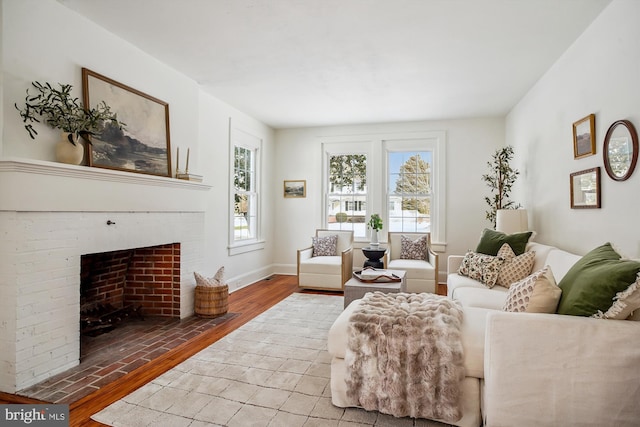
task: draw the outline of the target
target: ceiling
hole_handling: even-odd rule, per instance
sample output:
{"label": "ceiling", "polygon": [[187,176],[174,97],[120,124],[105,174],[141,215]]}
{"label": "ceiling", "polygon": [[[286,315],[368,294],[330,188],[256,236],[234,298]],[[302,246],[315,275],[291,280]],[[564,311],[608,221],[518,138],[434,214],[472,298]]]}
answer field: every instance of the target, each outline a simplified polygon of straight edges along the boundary
{"label": "ceiling", "polygon": [[204,91],[275,128],[495,116],[504,116],[580,35],[611,0],[103,0],[57,0],[63,4],[138,47],[199,83]]}

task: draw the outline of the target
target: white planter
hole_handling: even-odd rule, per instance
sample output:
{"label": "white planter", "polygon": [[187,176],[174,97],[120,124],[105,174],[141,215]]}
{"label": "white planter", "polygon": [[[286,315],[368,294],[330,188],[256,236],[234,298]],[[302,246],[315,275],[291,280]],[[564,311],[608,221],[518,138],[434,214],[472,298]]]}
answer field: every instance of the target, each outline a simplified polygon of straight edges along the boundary
{"label": "white planter", "polygon": [[62,163],[78,165],[82,163],[84,155],[84,146],[78,139],[77,135],[72,135],[75,145],[68,140],[70,134],[66,132],[63,132],[56,146],[56,160]]}
{"label": "white planter", "polygon": [[371,232],[371,237],[370,246],[376,247],[374,246],[379,246],[378,235],[378,230],[374,229],[372,229]]}

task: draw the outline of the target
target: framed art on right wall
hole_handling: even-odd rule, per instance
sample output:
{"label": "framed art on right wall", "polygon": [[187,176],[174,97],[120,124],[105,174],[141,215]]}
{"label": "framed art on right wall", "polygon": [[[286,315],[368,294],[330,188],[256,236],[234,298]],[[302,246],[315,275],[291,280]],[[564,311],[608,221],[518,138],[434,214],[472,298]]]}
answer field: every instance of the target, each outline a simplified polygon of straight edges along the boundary
{"label": "framed art on right wall", "polygon": [[600,167],[597,167],[576,172],[570,174],[570,189],[571,209],[597,208],[601,208],[600,174]]}
{"label": "framed art on right wall", "polygon": [[595,114],[591,114],[573,123],[573,137],[574,159],[577,159],[596,154],[595,133]]}

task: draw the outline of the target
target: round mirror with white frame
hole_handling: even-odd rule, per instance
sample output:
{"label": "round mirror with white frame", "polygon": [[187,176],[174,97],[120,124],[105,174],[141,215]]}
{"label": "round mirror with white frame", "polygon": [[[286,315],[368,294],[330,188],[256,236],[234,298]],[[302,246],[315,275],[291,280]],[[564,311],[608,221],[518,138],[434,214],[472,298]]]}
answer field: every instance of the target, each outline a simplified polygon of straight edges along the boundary
{"label": "round mirror with white frame", "polygon": [[604,140],[603,153],[604,165],[608,175],[613,179],[617,181],[623,181],[629,178],[633,172],[638,158],[638,137],[635,128],[631,122],[627,120],[618,120],[609,127]]}

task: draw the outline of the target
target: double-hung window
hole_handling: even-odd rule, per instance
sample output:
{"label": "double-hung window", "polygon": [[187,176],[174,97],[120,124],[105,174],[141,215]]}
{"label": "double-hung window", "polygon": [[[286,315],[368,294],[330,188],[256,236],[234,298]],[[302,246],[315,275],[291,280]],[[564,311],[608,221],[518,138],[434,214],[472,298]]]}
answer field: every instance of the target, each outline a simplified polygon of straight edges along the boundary
{"label": "double-hung window", "polygon": [[431,199],[432,151],[390,151],[387,153],[388,159],[388,211],[389,231],[396,232],[430,232],[431,218]]}
{"label": "double-hung window", "polygon": [[230,254],[240,253],[260,248],[256,246],[260,241],[260,160],[262,140],[246,132],[233,128],[231,132],[231,142],[230,146],[231,158],[231,185],[230,194],[232,210],[229,238]]}
{"label": "double-hung window", "polygon": [[255,239],[257,235],[257,201],[256,180],[255,159],[257,150],[245,147],[235,146],[234,149],[234,241],[245,241],[249,239]]}
{"label": "double-hung window", "polygon": [[445,211],[446,189],[446,167],[445,146],[446,132],[436,131],[391,136],[383,142],[384,147],[386,190],[386,207],[385,212],[388,230],[392,232],[430,232],[433,249],[444,252],[446,243],[446,218]]}
{"label": "double-hung window", "polygon": [[366,222],[368,214],[368,152],[360,143],[344,142],[337,144],[324,144],[325,161],[325,221],[327,229],[340,230],[354,230],[354,237],[366,237]]}

